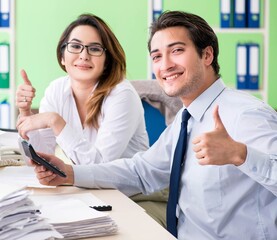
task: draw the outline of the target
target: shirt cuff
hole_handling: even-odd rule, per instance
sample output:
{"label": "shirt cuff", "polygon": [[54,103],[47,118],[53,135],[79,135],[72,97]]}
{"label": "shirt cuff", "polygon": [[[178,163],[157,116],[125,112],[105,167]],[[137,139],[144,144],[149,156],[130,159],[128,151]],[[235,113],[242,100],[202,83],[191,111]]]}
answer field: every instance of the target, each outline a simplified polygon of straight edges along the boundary
{"label": "shirt cuff", "polygon": [[79,165],[73,165],[74,177],[74,186],[90,188],[94,188],[96,187],[94,183],[94,176],[91,170],[91,167],[93,166]]}
{"label": "shirt cuff", "polygon": [[76,141],[76,139],[79,139],[78,134],[72,129],[70,125],[66,124],[65,126],[60,133],[56,138],[57,144],[66,152],[70,152],[70,150],[74,149]]}
{"label": "shirt cuff", "polygon": [[258,151],[248,146],[247,147],[247,156],[245,161],[242,165],[238,166],[239,169],[248,175],[259,177],[257,176],[265,176],[268,168],[270,167],[270,161],[269,155],[266,154]]}

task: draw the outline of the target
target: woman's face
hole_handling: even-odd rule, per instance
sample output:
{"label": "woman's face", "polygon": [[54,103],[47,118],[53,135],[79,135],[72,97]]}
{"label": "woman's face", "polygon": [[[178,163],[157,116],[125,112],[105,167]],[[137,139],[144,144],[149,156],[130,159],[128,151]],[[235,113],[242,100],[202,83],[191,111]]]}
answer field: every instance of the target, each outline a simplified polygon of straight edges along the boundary
{"label": "woman's face", "polygon": [[[71,33],[68,39],[68,43],[70,43],[66,47],[61,63],[65,66],[66,70],[70,77],[73,82],[75,81],[81,84],[90,86],[94,86],[98,81],[104,70],[104,65],[106,57],[106,53],[103,50],[103,44],[100,36],[98,32],[95,28],[88,25],[82,25],[74,28]],[[89,47],[84,47],[81,45],[87,46]],[[84,49],[81,51],[82,47]]]}

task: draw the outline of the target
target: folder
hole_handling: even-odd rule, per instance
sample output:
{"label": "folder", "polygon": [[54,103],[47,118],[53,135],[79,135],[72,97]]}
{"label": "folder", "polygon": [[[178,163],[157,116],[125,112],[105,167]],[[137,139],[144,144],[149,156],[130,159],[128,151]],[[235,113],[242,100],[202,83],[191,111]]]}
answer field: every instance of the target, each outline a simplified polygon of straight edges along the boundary
{"label": "folder", "polygon": [[0,103],[0,128],[10,128],[10,104],[6,101],[8,100],[5,100]]}
{"label": "folder", "polygon": [[0,27],[9,27],[10,25],[10,0],[0,0]]}
{"label": "folder", "polygon": [[153,12],[152,11],[153,17],[153,22],[156,21],[161,14],[163,9],[163,0],[152,0]]}
{"label": "folder", "polygon": [[220,15],[221,28],[229,28],[233,27],[232,18],[232,1],[230,0],[221,0],[220,3],[221,14]]}
{"label": "folder", "polygon": [[248,0],[247,13],[247,24],[249,28],[259,28],[260,26],[260,0]]}
{"label": "folder", "polygon": [[247,45],[245,44],[237,44],[236,65],[237,89],[246,89],[247,87]]}
{"label": "folder", "polygon": [[0,43],[0,88],[9,88],[9,80],[10,76],[9,69],[9,44],[7,43]]}
{"label": "folder", "polygon": [[246,26],[246,0],[235,0],[234,5],[234,27],[237,28],[245,28]]}
{"label": "folder", "polygon": [[252,44],[248,44],[247,49],[248,68],[247,73],[247,85],[248,89],[256,90],[259,89],[259,44],[250,43]]}

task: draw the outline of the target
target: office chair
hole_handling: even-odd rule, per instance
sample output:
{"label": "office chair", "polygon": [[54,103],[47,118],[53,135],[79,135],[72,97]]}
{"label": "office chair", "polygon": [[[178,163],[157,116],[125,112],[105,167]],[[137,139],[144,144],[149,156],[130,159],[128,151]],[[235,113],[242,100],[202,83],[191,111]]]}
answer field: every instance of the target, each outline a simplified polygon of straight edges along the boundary
{"label": "office chair", "polygon": [[152,106],[144,100],[142,100],[142,102],[144,109],[144,114],[146,126],[147,134],[148,132],[149,142],[150,146],[152,146],[166,127],[165,116],[161,114],[161,113],[159,110]]}
{"label": "office chair", "polygon": [[[180,99],[175,97],[170,97],[166,95],[160,87],[156,80],[133,80],[135,81],[130,81],[135,88],[141,98],[144,109],[145,115],[146,128],[149,138],[150,147],[158,138],[163,131],[174,119],[177,112],[181,109],[183,105]],[[137,194],[137,195],[131,197],[131,199],[139,205],[146,210],[146,212],[162,226],[166,228],[166,209],[168,197],[168,188],[150,195]]]}
{"label": "office chair", "polygon": [[170,97],[165,94],[159,85],[156,80],[133,80],[135,81],[130,81],[135,88],[141,98],[144,109],[145,115],[146,128],[149,138],[150,147],[158,139],[160,135],[167,126],[173,121],[176,114],[182,107],[182,103],[180,99],[176,97]]}

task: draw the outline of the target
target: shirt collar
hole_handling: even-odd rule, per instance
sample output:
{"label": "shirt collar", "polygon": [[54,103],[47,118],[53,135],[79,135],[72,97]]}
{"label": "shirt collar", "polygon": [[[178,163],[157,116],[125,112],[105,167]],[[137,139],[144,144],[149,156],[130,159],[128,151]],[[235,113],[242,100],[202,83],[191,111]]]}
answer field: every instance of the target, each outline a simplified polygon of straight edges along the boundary
{"label": "shirt collar", "polygon": [[[64,96],[73,96],[73,94],[71,86],[71,80],[69,76],[67,76],[66,87],[65,85],[64,92]],[[99,83],[99,80],[95,85],[91,92],[91,95],[95,90],[96,88]]]}
{"label": "shirt collar", "polygon": [[202,117],[208,108],[212,103],[221,93],[226,87],[221,78],[220,78],[217,80],[207,89],[192,102],[187,109],[191,115],[196,121],[200,121]]}

